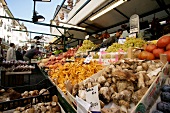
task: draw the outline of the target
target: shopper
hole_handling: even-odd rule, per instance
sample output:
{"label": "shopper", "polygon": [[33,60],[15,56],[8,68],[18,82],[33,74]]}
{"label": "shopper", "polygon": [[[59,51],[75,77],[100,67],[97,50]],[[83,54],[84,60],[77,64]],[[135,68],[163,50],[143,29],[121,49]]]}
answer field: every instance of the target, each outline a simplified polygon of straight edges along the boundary
{"label": "shopper", "polygon": [[28,47],[22,46],[22,48],[21,52],[23,56],[25,55],[27,48]]}
{"label": "shopper", "polygon": [[25,61],[29,61],[30,63],[31,59],[37,58],[35,57],[42,52],[39,51],[39,47],[38,47],[31,49],[27,51],[23,58]]}
{"label": "shopper", "polygon": [[7,50],[7,54],[6,61],[11,61],[16,60],[16,55],[15,48],[15,44],[14,43],[10,43],[10,48]]}
{"label": "shopper", "polygon": [[112,45],[114,43],[118,43],[118,40],[121,35],[122,35],[123,31],[124,30],[121,29],[117,30],[116,34],[112,37],[109,38],[99,45],[95,50],[97,50],[103,47],[107,47]]}
{"label": "shopper", "polygon": [[3,57],[3,51],[1,43],[2,43],[2,38],[0,38],[0,62],[1,64],[4,58]]}
{"label": "shopper", "polygon": [[16,60],[23,60],[23,56],[21,52],[21,48],[18,48],[16,52]]}

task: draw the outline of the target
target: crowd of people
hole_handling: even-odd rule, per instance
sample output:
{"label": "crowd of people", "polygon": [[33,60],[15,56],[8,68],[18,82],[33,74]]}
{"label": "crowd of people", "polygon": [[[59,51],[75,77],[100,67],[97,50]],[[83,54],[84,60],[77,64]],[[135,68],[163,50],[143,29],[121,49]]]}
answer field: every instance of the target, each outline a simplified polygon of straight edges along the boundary
{"label": "crowd of people", "polygon": [[27,47],[23,46],[22,45],[22,49],[21,47],[17,47],[17,49],[14,43],[10,43],[10,46],[8,50],[7,49],[6,59],[3,54],[3,50],[1,45],[2,41],[1,37],[0,39],[0,62],[4,61],[2,60],[11,61],[18,60],[27,61],[31,62],[31,59],[37,58],[38,54],[42,53],[39,51],[39,47],[37,47],[31,46],[31,49],[27,50]]}

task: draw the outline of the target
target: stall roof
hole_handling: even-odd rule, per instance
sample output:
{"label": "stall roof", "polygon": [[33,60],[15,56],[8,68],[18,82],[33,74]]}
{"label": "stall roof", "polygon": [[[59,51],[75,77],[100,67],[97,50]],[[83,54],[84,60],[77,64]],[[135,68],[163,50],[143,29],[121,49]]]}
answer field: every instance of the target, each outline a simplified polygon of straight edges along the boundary
{"label": "stall roof", "polygon": [[[109,0],[107,1],[98,7],[91,13],[85,17],[79,22],[76,24],[82,27],[86,27],[87,32],[90,32],[90,34],[95,34],[103,31],[106,30],[110,33],[114,32],[119,28],[121,28],[121,25],[124,24],[129,24],[129,18],[134,14],[138,14],[141,19],[140,20],[140,21],[144,21],[146,20],[150,22],[152,21],[153,17],[161,19],[164,18],[168,17],[170,14],[170,0],[130,0],[127,2],[126,2],[112,10],[106,13],[93,21],[90,21],[89,18],[98,11],[103,9],[103,7],[108,5],[111,3],[109,2],[114,2],[116,0]],[[79,12],[77,15],[79,15],[81,18],[81,15],[83,15],[82,11],[87,10],[86,8],[88,7],[84,7],[84,9]],[[76,16],[72,18],[73,20],[78,17]],[[73,24],[71,20],[69,23]]]}

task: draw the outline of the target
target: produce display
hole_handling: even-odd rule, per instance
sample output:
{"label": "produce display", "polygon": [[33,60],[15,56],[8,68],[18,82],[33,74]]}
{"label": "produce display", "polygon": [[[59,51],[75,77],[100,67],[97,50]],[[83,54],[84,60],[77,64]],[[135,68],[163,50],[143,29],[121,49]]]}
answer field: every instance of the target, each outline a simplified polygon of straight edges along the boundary
{"label": "produce display", "polygon": [[17,107],[14,112],[15,113],[22,113],[20,112],[25,113],[60,113],[61,111],[61,109],[59,105],[58,104],[58,98],[55,94],[52,98],[52,101],[50,102],[45,102],[44,104],[44,102],[36,104],[37,105],[30,106],[32,105],[28,105],[25,107]]}
{"label": "produce display", "polygon": [[91,49],[96,47],[96,45],[92,42],[89,40],[84,40],[82,45],[78,50],[77,52],[86,52],[87,50],[91,50]]}
{"label": "produce display", "polygon": [[170,102],[169,104],[170,100],[170,85],[165,85],[161,88],[161,92],[160,99],[161,97],[161,102],[157,103],[157,110],[152,111],[152,113],[169,113],[170,111]]}
{"label": "produce display", "polygon": [[1,65],[2,65],[2,69],[3,71],[14,72],[19,72],[30,71],[34,69],[36,67],[29,65],[28,66],[28,62],[22,61],[3,61]]}
{"label": "produce display", "polygon": [[126,50],[130,47],[137,47],[141,48],[146,44],[145,40],[144,40],[140,38],[126,38],[126,40],[124,44],[113,43],[111,46],[110,45],[106,51],[109,52],[116,52],[120,50],[121,49],[125,51],[128,51]]}
{"label": "produce display", "polygon": [[66,63],[64,65],[60,65],[56,68],[52,68],[49,72],[49,75],[52,80],[61,90],[65,92],[66,90],[65,85],[64,83],[68,80],[70,81],[72,85],[74,85],[81,82],[87,78],[91,76],[96,73],[104,67],[100,64],[94,61],[92,61],[88,64],[84,64],[84,60],[86,59],[78,59],[74,62]]}
{"label": "produce display", "polygon": [[[133,108],[141,99],[152,83],[153,83],[157,76],[159,71],[161,71],[162,63],[154,61],[146,61],[132,60],[126,59],[117,62],[103,69],[101,74],[100,76],[99,74],[97,78],[90,78],[85,81],[78,84],[74,85],[72,91],[72,95],[74,96],[78,95],[81,98],[85,100],[86,94],[86,89],[98,85],[99,91],[99,97],[101,104],[101,108],[102,108],[109,103],[112,102],[119,106],[115,106],[115,108],[116,109],[117,109],[121,112],[126,112],[124,113],[130,112]],[[154,71],[159,68],[160,69],[158,72],[154,72]],[[109,109],[113,109],[114,107],[112,108]]]}
{"label": "produce display", "polygon": [[162,36],[157,42],[157,44],[150,44],[145,46],[144,49],[146,51],[142,51],[138,56],[138,58],[142,60],[144,59],[151,60],[158,59],[160,58],[160,54],[167,54],[168,61],[170,61],[170,36],[168,35],[164,35],[166,36]]}
{"label": "produce display", "polygon": [[40,91],[36,90],[32,91],[26,91],[22,93],[20,93],[11,88],[7,89],[9,90],[1,89],[0,90],[0,102],[3,102],[17,99],[22,98],[28,98],[26,97],[36,96],[42,94],[49,94],[49,91],[46,89],[41,89]]}

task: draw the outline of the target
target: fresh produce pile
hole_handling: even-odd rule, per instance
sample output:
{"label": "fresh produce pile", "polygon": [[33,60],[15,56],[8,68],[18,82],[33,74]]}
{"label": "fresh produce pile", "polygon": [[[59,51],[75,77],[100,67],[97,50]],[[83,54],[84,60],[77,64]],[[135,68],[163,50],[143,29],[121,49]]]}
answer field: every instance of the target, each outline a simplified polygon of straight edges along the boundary
{"label": "fresh produce pile", "polygon": [[144,50],[146,51],[142,51],[138,56],[138,58],[143,60],[144,59],[151,60],[158,59],[160,58],[160,54],[167,54],[168,61],[170,61],[170,35],[167,35],[163,36],[158,40],[156,45],[154,44],[150,44],[144,47]]}
{"label": "fresh produce pile", "polygon": [[[49,68],[56,67],[53,65],[64,64],[65,62],[65,58],[61,58],[63,59],[53,56],[55,55],[51,55],[49,58],[43,59],[39,62],[39,66],[41,67],[45,67]],[[60,57],[60,56],[59,55],[59,57]]]}
{"label": "fresh produce pile", "polygon": [[[115,102],[113,103],[119,106],[115,106],[115,109],[118,109],[120,113],[121,112],[126,112],[124,113],[130,112],[133,108],[141,99],[150,86],[154,81],[156,78],[159,71],[161,71],[162,63],[154,61],[146,61],[130,60],[126,59],[128,60],[122,60],[115,63],[103,69],[102,74],[100,75],[96,78],[92,78],[92,77],[83,82],[79,84],[74,85],[72,91],[72,95],[74,96],[78,95],[81,98],[85,100],[86,98],[86,89],[98,85],[99,91],[99,97],[101,104],[101,108],[102,108],[107,104],[111,102]],[[156,73],[151,73],[154,71],[159,68],[160,70]]]}
{"label": "fresh produce pile", "polygon": [[160,96],[161,98],[161,102],[157,103],[157,110],[156,110],[151,113],[170,113],[170,85],[165,85],[161,88],[161,92],[162,91]]}
{"label": "fresh produce pile", "polygon": [[79,48],[73,48],[69,49],[66,53],[63,53],[63,57],[65,58],[69,58],[74,56],[78,49]]}
{"label": "fresh produce pile", "polygon": [[3,102],[17,99],[21,98],[25,98],[35,96],[42,94],[49,94],[49,91],[45,89],[41,89],[40,91],[36,90],[32,91],[26,91],[22,93],[20,93],[11,88],[10,88],[6,90],[4,89],[0,89],[0,102]]}
{"label": "fresh produce pile", "polygon": [[58,98],[55,94],[52,98],[52,101],[50,102],[45,102],[44,104],[44,102],[36,104],[37,105],[30,106],[32,105],[28,105],[25,107],[17,107],[14,112],[15,113],[60,113],[61,111],[61,109],[59,105],[58,104]]}
{"label": "fresh produce pile", "polygon": [[92,42],[89,40],[84,40],[82,45],[78,50],[77,52],[86,52],[87,50],[91,50],[91,49],[96,47],[96,45]]}
{"label": "fresh produce pile", "polygon": [[109,52],[117,52],[121,49],[125,51],[128,51],[126,50],[130,47],[137,47],[142,48],[146,43],[143,39],[139,38],[126,38],[126,40],[124,44],[113,43],[111,46],[110,45],[106,51]]}
{"label": "fresh produce pile", "polygon": [[84,59],[78,59],[74,62],[69,63],[65,63],[64,65],[61,65],[56,68],[54,68],[49,71],[49,75],[52,80],[61,90],[65,92],[66,90],[65,85],[64,83],[68,80],[70,81],[72,85],[74,85],[81,82],[87,78],[91,76],[96,73],[103,68],[102,65],[94,61],[92,61],[88,64],[84,64]]}
{"label": "fresh produce pile", "polygon": [[30,71],[34,69],[36,67],[29,65],[28,66],[28,62],[22,61],[3,61],[1,65],[2,66],[2,70],[4,71],[13,72],[19,72]]}

